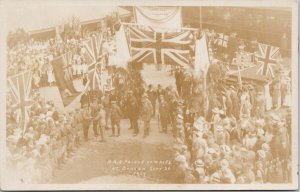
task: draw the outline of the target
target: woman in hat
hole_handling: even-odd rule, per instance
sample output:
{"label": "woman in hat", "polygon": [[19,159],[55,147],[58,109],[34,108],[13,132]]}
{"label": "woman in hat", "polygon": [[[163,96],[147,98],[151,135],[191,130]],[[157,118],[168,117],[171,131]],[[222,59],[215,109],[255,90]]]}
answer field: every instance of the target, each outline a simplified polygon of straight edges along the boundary
{"label": "woman in hat", "polygon": [[56,82],[55,81],[53,70],[53,68],[50,64],[47,69],[47,73],[48,81],[49,85],[52,86],[52,83]]}
{"label": "woman in hat", "polygon": [[251,117],[251,113],[252,107],[250,100],[250,97],[247,89],[245,88],[244,87],[240,100],[241,104],[240,109],[240,119],[244,118],[248,118]]}
{"label": "woman in hat", "polygon": [[277,109],[281,107],[281,83],[279,79],[275,79],[272,84],[272,100],[273,108]]}
{"label": "woman in hat", "polygon": [[259,90],[257,95],[255,99],[254,112],[254,116],[258,118],[263,118],[265,113],[265,107],[266,103],[264,93],[263,95],[263,91]]}
{"label": "woman in hat", "polygon": [[285,91],[283,92],[286,92],[282,95],[283,99],[283,106],[287,107],[291,107],[291,81],[290,77],[286,77],[285,79],[285,83],[284,87]]}

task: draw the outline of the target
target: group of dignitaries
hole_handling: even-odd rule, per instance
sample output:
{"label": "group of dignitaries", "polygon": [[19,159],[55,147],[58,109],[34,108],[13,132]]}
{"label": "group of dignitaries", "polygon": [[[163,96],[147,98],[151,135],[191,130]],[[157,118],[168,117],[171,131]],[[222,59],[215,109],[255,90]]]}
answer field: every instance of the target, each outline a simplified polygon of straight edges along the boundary
{"label": "group of dignitaries", "polygon": [[[168,128],[171,124],[170,132],[175,136],[176,133],[174,127],[175,127],[176,113],[176,107],[179,96],[176,90],[171,86],[164,87],[158,83],[157,86],[151,84],[145,85],[139,72],[135,71],[133,75],[126,74],[127,79],[123,81],[118,72],[111,75],[111,82],[113,86],[105,86],[104,91],[97,89],[91,90],[87,89],[81,97],[80,101],[82,110],[82,121],[85,139],[88,140],[88,129],[92,127],[95,138],[96,137],[100,136],[100,141],[105,141],[105,130],[111,130],[111,137],[116,137],[120,136],[122,127],[120,124],[121,119],[129,119],[130,125],[129,129],[132,129],[134,137],[140,134],[140,128],[142,125],[143,131],[143,136],[147,138],[154,127],[162,133],[168,133]],[[150,120],[153,120],[151,126],[150,125]]]}

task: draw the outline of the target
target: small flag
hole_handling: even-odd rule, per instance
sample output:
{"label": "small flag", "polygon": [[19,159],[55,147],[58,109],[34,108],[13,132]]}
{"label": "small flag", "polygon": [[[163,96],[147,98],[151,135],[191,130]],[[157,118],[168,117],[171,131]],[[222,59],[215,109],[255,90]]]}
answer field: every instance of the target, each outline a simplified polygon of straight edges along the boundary
{"label": "small flag", "polygon": [[277,62],[281,60],[281,56],[279,51],[279,47],[277,47],[260,43],[259,44],[259,48],[258,52],[257,59],[259,65],[257,73],[258,74],[269,77],[274,77],[274,67],[277,63]]}
{"label": "small flag", "polygon": [[219,37],[215,40],[218,42],[216,42],[218,46],[224,47],[227,48],[228,44],[229,36],[222,33],[219,33],[218,36]]}

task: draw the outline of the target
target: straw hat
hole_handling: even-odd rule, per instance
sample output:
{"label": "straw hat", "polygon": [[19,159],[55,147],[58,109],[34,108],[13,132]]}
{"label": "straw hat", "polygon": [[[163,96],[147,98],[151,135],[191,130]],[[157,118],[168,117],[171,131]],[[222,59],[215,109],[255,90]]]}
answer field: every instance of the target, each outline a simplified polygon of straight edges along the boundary
{"label": "straw hat", "polygon": [[216,107],[217,108],[212,109],[212,112],[216,114],[224,114],[224,111]]}
{"label": "straw hat", "polygon": [[261,149],[262,147],[262,150],[266,151],[266,152],[270,150],[270,146],[266,143],[263,143]]}
{"label": "straw hat", "polygon": [[195,167],[204,167],[204,163],[203,160],[199,159],[194,162]]}
{"label": "straw hat", "polygon": [[227,167],[225,168],[229,167],[229,163],[226,159],[222,159],[220,163],[221,167]]}
{"label": "straw hat", "polygon": [[258,150],[257,153],[260,158],[264,159],[266,156],[265,151],[263,150]]}

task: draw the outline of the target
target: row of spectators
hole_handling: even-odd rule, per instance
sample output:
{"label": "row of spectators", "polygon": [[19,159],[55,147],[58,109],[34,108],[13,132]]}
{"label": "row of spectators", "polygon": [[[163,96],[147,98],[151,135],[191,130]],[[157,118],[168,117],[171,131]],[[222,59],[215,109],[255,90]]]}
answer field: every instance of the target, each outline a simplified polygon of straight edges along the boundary
{"label": "row of spectators", "polygon": [[30,183],[45,183],[49,182],[54,174],[55,169],[61,165],[67,157],[71,156],[76,148],[79,147],[80,141],[79,132],[81,131],[78,126],[80,122],[76,115],[75,111],[69,112],[62,112],[57,110],[52,101],[46,101],[40,97],[39,91],[37,89],[33,94],[32,105],[29,111],[30,120],[25,131],[19,128],[16,119],[17,111],[15,110],[15,106],[12,100],[8,99],[7,104],[7,112],[6,116],[7,128],[7,166],[10,171],[15,174],[15,182]]}
{"label": "row of spectators", "polygon": [[[31,40],[25,43],[19,43],[15,46],[7,49],[7,76],[14,75],[26,70],[33,70],[33,86],[30,106],[27,111],[28,112],[29,120],[25,130],[19,128],[17,121],[19,113],[19,109],[8,92],[7,97],[6,109],[7,137],[7,164],[8,170],[13,174],[15,179],[14,183],[49,183],[55,174],[55,170],[63,164],[68,157],[72,156],[75,151],[82,143],[83,138],[82,117],[82,109],[77,109],[73,111],[59,111],[55,106],[53,101],[47,101],[39,95],[39,87],[53,85],[55,81],[51,60],[55,59],[60,56],[66,56],[66,53],[71,52],[71,58],[67,58],[69,63],[73,65],[73,78],[80,77],[87,73],[87,63],[82,55],[87,51],[84,47],[84,42],[90,35],[95,35],[100,32],[91,32],[81,38],[59,39],[50,39],[42,41]],[[110,45],[113,39],[110,30],[104,31],[104,39],[103,48],[107,53],[111,52]]]}
{"label": "row of spectators", "polygon": [[[26,43],[20,43],[13,47],[8,49],[7,58],[7,75],[10,76],[21,72],[27,70],[33,70],[33,85],[36,87],[52,85],[55,81],[53,70],[51,63],[52,60],[67,53],[71,52],[71,58],[67,58],[69,63],[69,64],[73,65],[73,73],[74,77],[78,77],[83,75],[83,74],[87,73],[87,62],[82,54],[86,51],[84,47],[84,42],[88,37],[96,34],[98,32],[91,32],[86,34],[83,38],[75,39],[76,38],[61,40],[54,39],[50,39],[43,41],[37,41],[33,39]],[[108,53],[112,52],[111,44],[113,37],[108,30],[104,32],[104,38],[103,49]]]}
{"label": "row of spectators", "polygon": [[227,79],[228,65],[235,56],[237,48],[228,52],[234,56],[226,62],[220,60],[220,53],[228,54],[227,50],[216,50],[219,45],[214,45],[215,39],[210,36],[209,45],[212,62],[208,70],[206,90],[203,81],[196,80],[192,75],[179,68],[175,71],[175,75],[177,91],[182,100],[175,100],[176,106],[172,111],[175,122],[173,128],[176,133],[174,142],[176,175],[177,181],[181,183],[200,184],[221,184],[286,183],[291,182],[291,82],[290,74],[283,70],[270,80],[259,84],[250,81],[244,82],[242,86],[238,84],[228,84]]}

